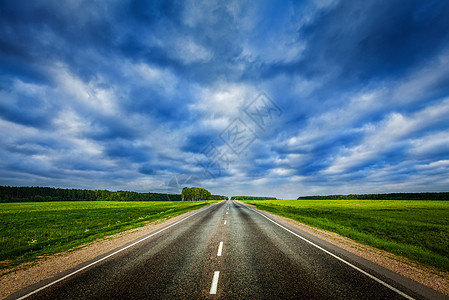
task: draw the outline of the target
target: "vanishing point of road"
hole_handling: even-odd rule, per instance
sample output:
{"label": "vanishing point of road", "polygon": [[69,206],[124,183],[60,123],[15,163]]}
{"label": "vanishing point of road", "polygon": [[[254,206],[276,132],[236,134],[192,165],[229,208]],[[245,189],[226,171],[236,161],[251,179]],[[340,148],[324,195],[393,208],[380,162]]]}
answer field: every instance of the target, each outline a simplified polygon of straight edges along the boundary
{"label": "vanishing point of road", "polygon": [[14,299],[240,299],[449,299],[443,295],[308,234],[292,226],[279,222],[266,214],[230,199],[202,209],[132,243],[35,285],[31,286],[8,297]]}

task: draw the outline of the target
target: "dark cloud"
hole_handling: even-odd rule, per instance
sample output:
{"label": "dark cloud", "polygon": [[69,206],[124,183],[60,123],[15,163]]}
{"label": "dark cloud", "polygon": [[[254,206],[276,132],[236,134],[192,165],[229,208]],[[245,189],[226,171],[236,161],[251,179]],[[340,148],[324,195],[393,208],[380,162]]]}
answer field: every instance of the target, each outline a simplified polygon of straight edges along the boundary
{"label": "dark cloud", "polygon": [[139,168],[139,172],[146,175],[154,175],[155,173],[154,167],[151,165],[144,165]]}
{"label": "dark cloud", "polygon": [[303,27],[298,33],[298,38],[306,41],[306,47],[301,60],[293,64],[280,64],[268,65],[261,69],[267,77],[282,72],[300,74],[313,78],[325,76],[332,80],[327,84],[338,85],[337,91],[341,93],[341,87],[348,88],[358,87],[372,80],[384,80],[405,75],[427,58],[436,55],[447,45],[449,20],[443,16],[449,12],[449,5],[440,1],[410,1],[406,3],[399,1],[341,1],[333,8],[325,11],[317,16],[315,22]]}
{"label": "dark cloud", "polygon": [[187,140],[184,145],[181,149],[186,152],[199,153],[203,151],[204,151],[205,147],[211,143],[215,143],[216,145],[216,136],[209,133],[208,135],[207,133],[201,134],[196,133],[188,137]]}
{"label": "dark cloud", "polygon": [[113,158],[123,158],[130,161],[139,163],[146,162],[151,158],[151,155],[146,147],[136,146],[131,141],[116,139],[118,140],[111,141],[106,145],[106,149],[105,153],[108,157]]}

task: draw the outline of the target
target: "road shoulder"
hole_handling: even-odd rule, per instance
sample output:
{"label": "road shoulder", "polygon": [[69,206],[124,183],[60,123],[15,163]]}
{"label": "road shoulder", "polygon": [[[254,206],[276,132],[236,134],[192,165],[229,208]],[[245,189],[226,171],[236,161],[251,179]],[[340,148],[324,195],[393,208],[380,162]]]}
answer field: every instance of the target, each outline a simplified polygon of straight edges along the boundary
{"label": "road shoulder", "polygon": [[[262,211],[267,215],[278,221],[291,225],[316,237],[345,250],[353,254],[370,261],[378,265],[419,283],[432,289],[449,296],[449,272],[443,272],[434,268],[420,264],[403,257],[369,246],[358,243],[346,237],[340,235],[336,233],[316,228],[285,217]],[[242,204],[257,209],[256,207],[239,201]]]}

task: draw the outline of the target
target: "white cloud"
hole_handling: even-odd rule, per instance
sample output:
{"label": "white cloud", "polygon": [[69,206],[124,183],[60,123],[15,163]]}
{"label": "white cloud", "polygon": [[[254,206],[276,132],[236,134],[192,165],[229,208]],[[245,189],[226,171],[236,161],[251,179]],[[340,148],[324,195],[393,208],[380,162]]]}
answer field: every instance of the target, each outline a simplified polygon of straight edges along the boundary
{"label": "white cloud", "polygon": [[65,66],[59,64],[52,70],[54,79],[57,81],[58,85],[55,91],[54,97],[60,97],[53,100],[62,103],[71,104],[78,103],[90,110],[98,112],[99,114],[112,115],[116,113],[119,109],[117,103],[116,92],[113,87],[106,88],[100,87],[103,83],[101,77],[86,83],[78,77],[70,72]]}
{"label": "white cloud", "polygon": [[368,134],[360,144],[352,148],[346,149],[336,158],[331,166],[324,171],[325,174],[343,173],[351,168],[361,165],[376,157],[381,157],[381,155],[393,147],[398,143],[405,143],[409,144],[414,134],[421,132],[430,126],[445,120],[449,112],[449,99],[444,99],[438,104],[426,108],[408,117],[398,113],[393,113],[377,125],[372,133]]}
{"label": "white cloud", "polygon": [[188,64],[195,63],[205,63],[209,61],[213,58],[213,52],[212,52],[203,46],[195,42],[193,38],[181,37],[176,40],[175,47],[174,52],[175,50],[174,56],[181,59],[184,63]]}
{"label": "white cloud", "polygon": [[244,4],[240,1],[231,0],[226,2],[218,0],[187,0],[183,2],[182,20],[184,24],[190,27],[203,26],[211,26],[218,23],[220,20],[218,14],[226,12],[232,16],[235,21],[243,11],[242,7]]}
{"label": "white cloud", "polygon": [[46,92],[47,88],[46,86],[30,83],[28,83],[24,82],[19,79],[13,79],[13,84],[11,88],[14,92],[15,93],[32,97],[35,97],[40,100],[44,100],[45,101]]}
{"label": "white cloud", "polygon": [[413,139],[410,143],[410,147],[409,152],[411,156],[416,157],[428,157],[432,155],[432,153],[438,152],[445,151],[449,152],[449,127],[446,130],[432,134],[427,135],[421,138]]}
{"label": "white cloud", "polygon": [[293,174],[294,172],[294,170],[293,169],[281,168],[275,168],[270,170],[270,175],[277,176],[289,176]]}
{"label": "white cloud", "polygon": [[166,68],[162,68],[142,62],[138,63],[132,63],[127,61],[125,62],[117,62],[126,78],[131,81],[133,85],[143,87],[149,87],[156,90],[163,95],[169,97],[174,95],[177,91],[179,83],[179,79],[173,72]]}
{"label": "white cloud", "polygon": [[396,87],[392,91],[392,101],[404,104],[425,100],[428,96],[433,94],[434,87],[441,82],[442,78],[449,78],[449,49],[445,49],[437,56],[432,58],[428,61],[426,61],[419,67],[414,70],[405,78],[399,81]]}
{"label": "white cloud", "polygon": [[[381,111],[385,104],[384,96],[385,92],[383,87],[367,91],[363,91],[354,95],[343,95],[342,98],[348,98],[347,101],[342,100],[340,106],[328,108],[324,105],[318,105],[314,107],[316,111],[308,118],[306,126],[297,129],[297,134],[289,137],[280,143],[292,151],[310,151],[318,144],[330,140],[338,139],[341,135],[366,134],[374,131],[374,125],[368,122],[361,122],[367,116]],[[310,103],[303,104],[307,108]],[[305,113],[309,110],[304,109]]]}
{"label": "white cloud", "polygon": [[256,89],[245,84],[231,83],[226,83],[222,82],[214,86],[203,88],[197,101],[188,108],[194,111],[198,111],[202,113],[205,120],[211,119],[212,120],[219,119],[225,117],[230,119],[233,118],[238,117],[243,105],[252,100],[257,94]]}
{"label": "white cloud", "polygon": [[425,164],[417,166],[417,169],[430,169],[434,170],[436,168],[443,168],[447,170],[449,170],[449,160],[437,160],[439,161],[432,162],[428,164]]}

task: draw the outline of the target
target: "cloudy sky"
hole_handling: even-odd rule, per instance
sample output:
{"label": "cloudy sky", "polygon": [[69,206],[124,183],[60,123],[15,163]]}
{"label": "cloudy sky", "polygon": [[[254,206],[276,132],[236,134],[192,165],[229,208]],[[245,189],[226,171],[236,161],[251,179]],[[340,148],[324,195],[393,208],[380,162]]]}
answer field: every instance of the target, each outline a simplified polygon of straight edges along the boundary
{"label": "cloudy sky", "polygon": [[0,185],[10,185],[164,192],[185,185],[201,185],[217,195],[258,195],[293,198],[303,195],[382,192],[449,191],[449,1],[334,1],[330,0],[298,1],[58,1],[0,1]]}

